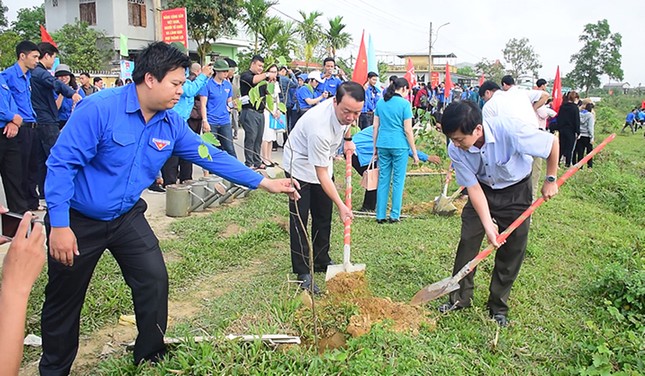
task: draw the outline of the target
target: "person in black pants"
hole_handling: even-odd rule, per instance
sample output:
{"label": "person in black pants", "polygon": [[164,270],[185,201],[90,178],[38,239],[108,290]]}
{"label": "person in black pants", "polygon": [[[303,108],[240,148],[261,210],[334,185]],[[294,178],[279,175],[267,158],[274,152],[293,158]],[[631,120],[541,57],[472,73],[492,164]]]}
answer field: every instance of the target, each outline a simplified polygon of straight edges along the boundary
{"label": "person in black pants", "polygon": [[48,276],[41,322],[43,353],[39,366],[41,376],[68,375],[78,349],[78,338],[81,309],[95,266],[107,248],[115,258],[132,293],[138,334],[134,347],[134,360],[137,364],[146,361],[157,362],[166,352],[163,340],[166,329],[168,310],[168,275],[158,242],[144,215],[147,205],[140,197],[142,192],[155,178],[158,171],[171,155],[186,159],[232,182],[252,188],[262,187],[271,192],[284,192],[297,199],[295,188],[288,179],[271,180],[249,169],[236,159],[210,145],[206,145],[210,158],[201,158],[198,149],[203,144],[200,137],[192,131],[178,112],[170,110],[180,98],[186,70],[190,63],[186,55],[166,43],[158,42],[149,45],[138,55],[133,75],[133,84],[96,93],[80,102],[52,150],[47,163],[46,198],[49,207],[45,220],[48,233]]}
{"label": "person in black pants", "polygon": [[[580,128],[580,136],[576,144],[573,162],[574,164],[581,160],[587,154],[593,150],[595,116],[592,111],[594,107],[593,103],[587,103],[580,114],[581,123]],[[587,165],[590,170],[593,166],[593,157],[588,161]]]}
{"label": "person in black pants", "polygon": [[570,91],[564,96],[563,101],[558,113],[557,122],[557,127],[559,131],[560,151],[560,156],[565,158],[565,166],[570,167],[572,162],[575,145],[580,133],[580,112],[577,103],[579,99],[579,94],[575,91]]}

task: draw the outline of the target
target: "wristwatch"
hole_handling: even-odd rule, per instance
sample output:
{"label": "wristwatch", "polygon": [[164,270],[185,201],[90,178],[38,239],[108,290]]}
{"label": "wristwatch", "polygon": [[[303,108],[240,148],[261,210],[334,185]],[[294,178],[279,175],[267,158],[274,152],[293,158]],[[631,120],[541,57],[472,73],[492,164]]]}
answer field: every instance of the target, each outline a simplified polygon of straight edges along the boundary
{"label": "wristwatch", "polygon": [[344,137],[344,140],[347,141],[352,141],[352,137]]}
{"label": "wristwatch", "polygon": [[556,182],[557,178],[556,176],[552,175],[548,175],[545,177],[545,181],[551,183],[552,183]]}

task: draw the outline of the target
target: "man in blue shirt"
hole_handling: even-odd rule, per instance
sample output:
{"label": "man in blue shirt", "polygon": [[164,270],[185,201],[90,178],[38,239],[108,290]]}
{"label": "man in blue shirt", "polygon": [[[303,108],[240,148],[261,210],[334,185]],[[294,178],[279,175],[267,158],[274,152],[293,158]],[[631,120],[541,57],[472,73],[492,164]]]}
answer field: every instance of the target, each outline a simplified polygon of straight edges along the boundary
{"label": "man in blue shirt", "polygon": [[376,107],[376,104],[382,96],[380,89],[376,86],[378,81],[378,75],[374,72],[368,72],[368,80],[364,87],[365,89],[365,101],[363,109],[359,118],[359,125],[360,129],[364,129],[369,126],[373,124],[374,115],[374,111]]}
{"label": "man in blue shirt", "polygon": [[53,146],[57,140],[59,132],[58,109],[52,91],[71,99],[75,103],[83,98],[72,88],[54,77],[48,70],[52,69],[58,50],[54,45],[44,42],[38,45],[40,52],[39,62],[31,73],[31,97],[32,105],[37,117],[37,130],[38,142],[33,147],[31,157],[37,156],[37,170],[25,172],[31,174],[36,174],[38,188],[40,198],[44,198],[44,184],[46,169],[45,163]]}
{"label": "man in blue shirt", "polygon": [[45,221],[49,236],[48,281],[42,313],[43,354],[40,363],[40,375],[68,375],[78,347],[79,320],[84,298],[93,271],[105,248],[109,249],[121,268],[124,278],[132,291],[138,334],[134,349],[135,363],[148,360],[156,361],[166,352],[163,340],[167,322],[168,277],[158,241],[144,216],[147,205],[140,197],[142,191],[149,186],[164,163],[173,154],[190,161],[232,182],[252,188],[261,187],[271,192],[285,192],[295,199],[300,197],[288,179],[274,180],[263,178],[226,153],[207,145],[211,158],[200,158],[198,148],[204,143],[175,111],[169,111],[180,99],[189,59],[177,49],[162,42],[156,42],[145,48],[137,58],[133,76],[133,84],[96,93],[80,102],[61,134],[47,162],[46,197],[49,208]]}
{"label": "man in blue shirt", "polygon": [[[447,149],[455,170],[457,183],[467,188],[469,200],[463,210],[461,236],[455,260],[453,273],[457,273],[460,269],[475,257],[485,234],[489,243],[497,248],[490,286],[490,296],[487,304],[490,316],[501,326],[507,326],[508,299],[513,283],[519,272],[526,251],[530,222],[526,220],[501,244],[497,237],[531,205],[532,196],[531,173],[533,157],[547,158],[547,173],[541,192],[546,201],[558,193],[556,178],[559,156],[559,144],[557,138],[530,125],[524,120],[508,117],[488,117],[482,120],[482,112],[476,104],[470,101],[461,101],[450,104],[445,110],[442,117],[442,132],[452,140]],[[470,307],[473,295],[474,271],[460,281],[460,289],[450,294],[450,301],[438,308],[442,312]]]}
{"label": "man in blue shirt", "polygon": [[231,124],[230,109],[232,107],[233,89],[231,82],[227,79],[229,67],[225,60],[216,60],[213,67],[215,74],[200,91],[200,96],[202,119],[202,128],[204,132],[212,132],[220,142],[221,148],[235,158],[237,158],[233,141],[233,136]]}
{"label": "man in blue shirt", "polygon": [[22,123],[22,117],[18,112],[18,108],[3,75],[0,76],[0,172],[6,197],[8,208],[13,212],[21,214],[28,210],[27,204],[22,191],[22,170],[20,148],[16,137],[19,132],[19,128]]}
{"label": "man in blue shirt", "polygon": [[[182,87],[183,92],[179,101],[173,110],[179,114],[181,118],[187,121],[192,130],[198,134],[201,132],[201,122],[196,129],[193,122],[188,121],[191,115],[195,102],[194,98],[198,95],[208,79],[212,74],[212,67],[207,65],[202,68],[199,63],[193,63],[190,68],[190,72],[188,78],[185,82]],[[162,169],[163,186],[177,183],[177,177],[181,183],[187,180],[192,180],[192,163],[172,155],[164,165]]]}
{"label": "man in blue shirt", "polygon": [[36,128],[36,115],[33,109],[31,99],[31,71],[36,67],[40,53],[37,45],[29,41],[22,41],[16,47],[17,62],[2,72],[7,85],[18,108],[18,113],[23,119],[17,139],[20,147],[22,176],[21,189],[29,210],[39,210],[39,196],[36,191],[37,177],[34,172],[38,169],[37,159],[32,156],[32,151],[38,143]]}
{"label": "man in blue shirt", "polygon": [[335,97],[337,89],[340,84],[345,81],[344,76],[344,72],[336,67],[335,60],[331,57],[326,57],[323,62],[324,73],[322,76],[324,83],[317,88],[318,95],[322,94],[323,92],[327,92],[327,97]]}

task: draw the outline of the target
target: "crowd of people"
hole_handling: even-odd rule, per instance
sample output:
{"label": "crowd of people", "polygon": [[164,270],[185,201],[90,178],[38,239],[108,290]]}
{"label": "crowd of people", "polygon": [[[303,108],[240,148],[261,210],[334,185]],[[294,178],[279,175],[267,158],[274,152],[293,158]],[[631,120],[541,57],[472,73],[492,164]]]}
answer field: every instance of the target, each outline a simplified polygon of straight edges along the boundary
{"label": "crowd of people", "polygon": [[[469,200],[462,215],[461,237],[454,266],[456,272],[475,255],[484,236],[498,248],[487,307],[492,318],[501,326],[507,326],[507,300],[525,254],[530,224],[528,220],[502,244],[496,238],[531,202],[541,181],[541,195],[547,200],[559,192],[555,177],[561,156],[567,166],[589,151],[594,139],[593,103],[580,104],[577,92],[569,92],[553,124],[544,80],[538,80],[535,90],[518,90],[512,77],[505,76],[500,84],[490,81],[446,97],[444,86],[412,88],[405,78],[391,77],[385,88],[380,87],[376,72],[369,72],[365,83],[350,82],[332,58],[324,59],[323,71],[301,72],[273,64],[265,68],[263,56],[252,56],[248,69],[238,73],[236,61],[226,57],[204,66],[191,62],[185,54],[164,43],[151,43],[136,59],[132,82],[103,90],[101,80],[82,73],[77,84],[69,66],[61,64],[50,74],[58,51],[52,44],[22,42],[16,48],[17,63],[0,74],[3,131],[0,137],[0,170],[10,210],[31,219],[30,210],[37,210],[42,196],[48,205],[44,222],[49,241],[48,278],[41,320],[43,352],[39,367],[42,375],[68,375],[77,352],[81,307],[95,266],[106,249],[113,254],[132,293],[139,334],[134,347],[134,362],[157,361],[166,353],[163,337],[167,326],[168,277],[159,244],[144,215],[147,205],[140,197],[145,188],[163,191],[163,186],[192,180],[193,163],[234,183],[289,195],[291,263],[303,289],[320,292],[309,269],[322,273],[334,263],[329,254],[333,206],[343,222],[352,220],[355,214],[344,202],[333,181],[333,165],[340,152],[350,156],[355,169],[362,174],[371,163],[379,166],[377,190],[366,191],[362,210],[375,211],[377,224],[400,223],[407,161],[440,161],[417,150],[413,133],[414,107],[432,112],[449,141],[448,150],[459,184],[467,188]],[[439,309],[445,312],[470,307],[473,287],[472,273]],[[282,141],[285,179],[269,179],[259,172],[273,165],[271,154],[277,141]],[[11,248],[32,247],[42,254],[43,238],[20,234]],[[199,156],[202,132],[210,132],[221,142],[218,148],[208,145],[209,159]],[[240,162],[234,146],[240,125],[244,131],[244,159]],[[0,298],[2,312],[7,309],[6,286],[3,282]],[[25,285],[33,283],[36,264],[25,277]],[[547,131],[548,124],[559,130],[559,138]],[[281,114],[279,103],[285,103],[287,113]],[[315,258],[309,260],[309,243]],[[12,318],[24,322],[24,314]],[[253,100],[257,89],[261,100]],[[541,174],[546,158],[546,175]],[[306,232],[311,216],[311,232]]]}

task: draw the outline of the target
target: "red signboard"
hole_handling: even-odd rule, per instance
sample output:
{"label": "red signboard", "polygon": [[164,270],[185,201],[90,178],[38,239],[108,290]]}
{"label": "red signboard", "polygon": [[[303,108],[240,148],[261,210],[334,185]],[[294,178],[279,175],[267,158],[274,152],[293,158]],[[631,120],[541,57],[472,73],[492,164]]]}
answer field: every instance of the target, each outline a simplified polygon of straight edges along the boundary
{"label": "red signboard", "polygon": [[188,49],[188,38],[187,23],[186,8],[175,8],[161,11],[161,29],[162,41],[163,41],[169,44],[175,42],[180,42]]}
{"label": "red signboard", "polygon": [[433,71],[432,73],[431,71],[431,88],[433,88],[433,89],[439,85],[439,72],[437,72]]}

